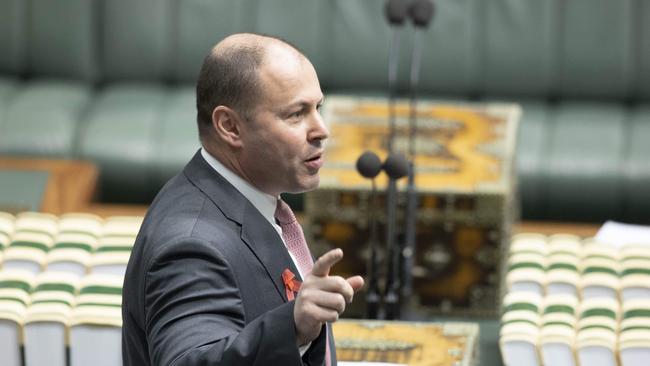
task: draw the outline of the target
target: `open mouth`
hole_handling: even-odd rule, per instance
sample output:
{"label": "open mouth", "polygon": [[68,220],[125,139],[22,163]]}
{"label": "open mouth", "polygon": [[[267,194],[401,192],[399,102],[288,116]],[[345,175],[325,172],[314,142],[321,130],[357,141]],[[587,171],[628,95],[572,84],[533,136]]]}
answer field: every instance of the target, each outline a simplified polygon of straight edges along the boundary
{"label": "open mouth", "polygon": [[318,154],[313,156],[306,160],[305,161],[306,166],[311,170],[315,172],[316,171],[317,171],[322,167],[324,162],[322,154]]}
{"label": "open mouth", "polygon": [[315,156],[314,156],[306,160],[306,162],[310,162],[319,160],[320,158],[321,160],[321,156],[320,154]]}

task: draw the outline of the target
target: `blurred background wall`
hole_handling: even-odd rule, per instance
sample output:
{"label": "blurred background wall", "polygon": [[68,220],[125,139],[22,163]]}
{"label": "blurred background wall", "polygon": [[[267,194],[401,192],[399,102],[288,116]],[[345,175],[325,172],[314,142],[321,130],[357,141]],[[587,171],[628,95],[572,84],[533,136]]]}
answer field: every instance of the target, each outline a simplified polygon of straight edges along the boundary
{"label": "blurred background wall", "polygon": [[[212,45],[230,33],[248,31],[279,35],[301,48],[317,68],[325,93],[387,95],[386,75],[390,29],[384,20],[382,0],[0,0],[0,153],[9,156],[73,158],[90,160],[99,166],[100,201],[117,203],[148,203],[165,181],[178,171],[199,146],[196,134],[193,85],[202,59]],[[641,0],[437,0],[435,17],[425,36],[420,87],[422,97],[450,100],[513,101],[523,106],[516,157],[522,219],[528,220],[581,221],[599,222],[608,219],[647,223],[650,209],[650,65],[650,2]],[[403,31],[402,65],[410,60],[412,27]],[[408,85],[408,68],[401,67],[398,83],[403,92]]]}

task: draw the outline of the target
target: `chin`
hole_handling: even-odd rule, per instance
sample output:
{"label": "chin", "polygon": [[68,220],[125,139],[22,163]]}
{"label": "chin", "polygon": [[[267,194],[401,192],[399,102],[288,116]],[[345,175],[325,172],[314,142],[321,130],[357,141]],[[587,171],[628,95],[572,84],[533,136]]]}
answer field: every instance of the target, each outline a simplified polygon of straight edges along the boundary
{"label": "chin", "polygon": [[287,191],[287,193],[295,193],[293,194],[309,192],[318,188],[320,183],[320,180],[317,176],[316,179],[311,179],[308,181],[299,183],[295,189],[290,191]]}

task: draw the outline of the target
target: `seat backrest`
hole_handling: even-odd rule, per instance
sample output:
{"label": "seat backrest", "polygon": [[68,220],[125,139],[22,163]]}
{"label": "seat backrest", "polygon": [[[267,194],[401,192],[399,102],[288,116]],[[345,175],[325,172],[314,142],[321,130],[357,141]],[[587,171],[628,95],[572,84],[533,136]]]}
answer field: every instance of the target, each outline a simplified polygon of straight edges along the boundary
{"label": "seat backrest", "polygon": [[10,238],[12,237],[14,229],[14,220],[15,220],[14,216],[8,213],[4,212],[0,212],[0,266],[2,259],[2,251],[8,246],[10,242]]}
{"label": "seat backrest", "polygon": [[121,331],[122,321],[121,310],[123,277],[119,276],[100,274],[90,274],[81,280],[80,289],[72,315],[70,333],[70,366],[77,366],[93,365],[100,366],[121,366]]}
{"label": "seat backrest", "polygon": [[46,262],[47,268],[51,270],[62,270],[74,273],[79,277],[85,275],[92,254],[95,250],[98,244],[98,240],[102,231],[103,221],[100,217],[90,214],[65,214],[60,217],[59,224],[59,231],[57,235],[53,246],[48,254]]}
{"label": "seat backrest", "polygon": [[17,215],[14,226],[14,234],[12,235],[10,244],[4,253],[3,268],[22,269],[29,270],[35,274],[40,272],[45,264],[46,257],[48,252],[52,246],[56,235],[58,231],[58,217],[50,214],[34,212],[25,212]]}
{"label": "seat backrest", "polygon": [[0,73],[90,81],[96,80],[98,76],[99,64],[97,48],[97,34],[100,14],[96,13],[98,0],[62,0],[58,1],[40,0],[0,0],[0,47],[3,51],[0,55]]}

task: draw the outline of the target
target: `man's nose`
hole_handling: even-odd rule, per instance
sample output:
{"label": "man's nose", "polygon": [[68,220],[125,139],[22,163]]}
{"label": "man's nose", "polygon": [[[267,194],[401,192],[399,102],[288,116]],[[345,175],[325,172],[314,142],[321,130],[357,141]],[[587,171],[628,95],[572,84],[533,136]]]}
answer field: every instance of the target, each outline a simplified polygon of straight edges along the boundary
{"label": "man's nose", "polygon": [[319,111],[316,111],[311,121],[310,131],[308,137],[310,141],[318,141],[327,139],[329,136],[329,131]]}

